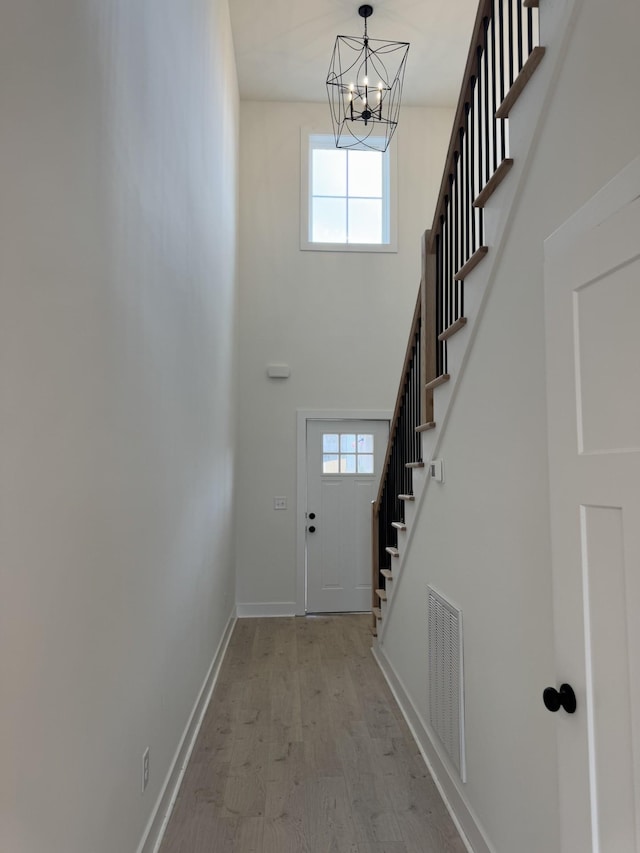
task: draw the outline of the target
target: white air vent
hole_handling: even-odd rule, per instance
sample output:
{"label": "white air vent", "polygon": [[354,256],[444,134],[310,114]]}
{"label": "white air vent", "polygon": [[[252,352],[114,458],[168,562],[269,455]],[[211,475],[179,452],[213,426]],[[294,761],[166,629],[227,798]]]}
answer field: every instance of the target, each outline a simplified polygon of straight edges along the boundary
{"label": "white air vent", "polygon": [[464,722],[462,612],[432,588],[428,586],[428,616],[429,672],[428,676],[430,724],[459,774],[462,781],[466,781],[464,738]]}

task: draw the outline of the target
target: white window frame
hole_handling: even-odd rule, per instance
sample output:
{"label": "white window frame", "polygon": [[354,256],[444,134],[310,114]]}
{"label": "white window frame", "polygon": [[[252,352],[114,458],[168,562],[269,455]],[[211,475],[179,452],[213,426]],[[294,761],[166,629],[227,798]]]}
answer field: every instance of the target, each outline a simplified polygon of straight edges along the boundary
{"label": "white window frame", "polygon": [[313,242],[310,239],[311,209],[312,202],[311,189],[311,176],[312,159],[310,155],[312,148],[335,148],[335,139],[331,130],[308,128],[301,128],[301,178],[300,185],[301,191],[300,214],[300,248],[304,251],[349,252],[397,253],[397,160],[396,145],[392,143],[383,156],[383,231],[387,232],[388,242],[380,243],[335,243]]}

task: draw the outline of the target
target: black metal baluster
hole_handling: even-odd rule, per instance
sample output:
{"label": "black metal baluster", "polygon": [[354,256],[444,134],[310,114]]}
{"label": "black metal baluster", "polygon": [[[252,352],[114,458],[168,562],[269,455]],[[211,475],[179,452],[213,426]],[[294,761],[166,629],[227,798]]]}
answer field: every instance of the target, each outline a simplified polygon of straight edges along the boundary
{"label": "black metal baluster", "polygon": [[470,190],[471,241],[471,253],[473,254],[478,247],[476,236],[476,209],[472,206],[475,199],[475,132],[474,134],[477,112],[475,107],[476,97],[476,76],[471,77],[471,109],[468,120],[470,153],[469,154]]}
{"label": "black metal baluster", "polygon": [[[411,361],[409,375],[409,386],[408,390],[409,406],[409,414],[407,428],[407,461],[411,462],[415,461],[414,450],[414,444],[413,437],[415,433],[415,397],[414,393],[415,371],[415,333],[413,336]],[[411,484],[413,479],[411,476]]]}
{"label": "black metal baluster", "polygon": [[[478,194],[482,191],[483,187],[482,167],[483,161],[483,137],[482,133],[483,129],[482,112],[483,103],[482,92],[481,61],[481,51],[478,49],[478,74],[476,78],[476,107],[475,128],[477,144],[477,169],[476,173],[477,189]],[[484,239],[484,229],[483,210],[480,206],[476,211],[478,226],[478,241],[479,245],[483,245]]]}
{"label": "black metal baluster", "polygon": [[409,408],[409,375],[405,379],[401,419],[401,430],[402,440],[400,448],[400,472],[402,480],[402,493],[407,494],[410,492],[407,475],[409,469],[406,468],[407,455]]}
{"label": "black metal baluster", "polygon": [[[459,193],[458,197],[459,205],[459,216],[458,221],[459,225],[458,244],[458,257],[456,274],[465,262],[465,230],[464,223],[465,209],[464,204],[465,190],[464,133],[462,127],[459,132],[459,139],[460,153],[458,174],[459,188]],[[461,311],[458,293],[458,316],[461,316]],[[456,282],[456,286],[459,292],[459,284]]]}
{"label": "black metal baluster", "polygon": [[508,18],[508,55],[509,77],[509,82],[508,89],[512,86],[515,78],[514,75],[514,51],[513,28],[513,3],[515,2],[519,3],[522,0],[507,0]]}
{"label": "black metal baluster", "polygon": [[484,52],[483,50],[484,65],[483,69],[484,73],[484,116],[485,122],[483,131],[485,140],[485,176],[484,185],[488,182],[492,174],[491,167],[491,162],[490,141],[492,136],[491,131],[491,124],[494,124],[490,111],[490,87],[489,74],[488,49],[488,38],[487,34],[488,26],[488,19],[484,18]]}
{"label": "black metal baluster", "polygon": [[[445,195],[445,219],[443,231],[444,239],[443,274],[443,281],[442,285],[444,302],[443,306],[442,331],[447,327],[449,312],[449,297],[447,284],[448,280],[449,246],[448,210],[449,197]],[[446,353],[446,345],[445,350]]]}
{"label": "black metal baluster", "polygon": [[498,107],[497,98],[497,73],[496,50],[496,21],[494,17],[490,25],[491,62],[489,68],[491,79],[491,113],[492,134],[493,172],[496,171],[498,163],[498,120],[495,116]]}
{"label": "black metal baluster", "polygon": [[[497,11],[493,14],[497,16],[498,24],[499,28],[498,33],[499,55],[499,81],[500,105],[503,101],[505,96],[505,78],[504,55],[505,48],[504,25],[503,0],[498,0],[497,5]],[[506,156],[506,123],[503,119],[501,122],[501,160],[504,160]]]}
{"label": "black metal baluster", "polygon": [[523,54],[523,33],[522,10],[522,2],[518,2],[516,7],[517,11],[517,40],[518,60],[517,64],[518,72],[521,71],[524,63]]}
{"label": "black metal baluster", "polygon": [[[403,472],[402,467],[402,455],[401,450],[402,434],[399,428],[398,433],[399,439],[396,457],[396,475],[398,487],[398,493],[405,493]],[[404,519],[404,502],[401,501],[402,505],[403,521]]]}
{"label": "black metal baluster", "polygon": [[[422,324],[418,326],[417,339],[417,345],[416,356],[418,368],[418,375],[416,385],[416,426],[420,424],[422,415],[422,387],[426,380],[422,375]],[[418,462],[422,459],[420,435],[414,431],[414,438]]]}
{"label": "black metal baluster", "polygon": [[[439,232],[436,237],[436,292],[435,296],[436,308],[436,353],[437,375],[439,376],[446,373],[446,364],[444,363],[441,343],[437,339],[440,332],[441,320],[443,307],[442,292],[442,262],[443,242],[442,237],[443,219],[441,215],[439,223]],[[431,318],[428,322],[434,322]]]}
{"label": "black metal baluster", "polygon": [[447,329],[453,321],[454,311],[452,282],[454,273],[453,267],[454,261],[454,252],[455,240],[453,212],[454,214],[453,197],[454,194],[453,189],[454,176],[452,172],[449,175],[449,187],[450,191],[449,195],[448,218],[449,248],[448,269],[447,282],[449,306],[449,311],[447,319]]}
{"label": "black metal baluster", "polygon": [[407,419],[407,461],[411,462],[415,461],[413,436],[415,435],[415,398],[414,393],[415,371],[415,334],[413,338],[412,353],[409,376],[408,400],[409,402],[409,416]]}
{"label": "black metal baluster", "polygon": [[484,161],[484,144],[483,129],[484,125],[483,108],[483,98],[482,59],[482,50],[478,46],[477,51],[478,72],[476,77],[477,83],[478,113],[477,117],[478,167],[477,178],[478,176],[478,193],[480,193],[484,187],[483,167]]}
{"label": "black metal baluster", "polygon": [[[416,373],[414,385],[415,403],[415,420],[414,427],[420,424],[421,418],[422,387],[425,381],[422,375],[421,346],[421,324],[419,324],[416,334],[415,369]],[[421,446],[420,437],[414,428],[412,437],[414,444],[414,457],[415,461],[421,461]]]}
{"label": "black metal baluster", "polygon": [[419,461],[419,452],[416,439],[417,435],[415,427],[419,425],[419,412],[420,406],[419,389],[420,373],[419,346],[419,331],[416,329],[415,339],[412,378],[412,382],[413,416],[411,424],[411,461]]}
{"label": "black metal baluster", "polygon": [[404,419],[404,436],[400,463],[401,467],[401,472],[403,480],[403,493],[410,493],[411,489],[410,484],[410,470],[405,466],[408,459],[408,443],[409,439],[408,432],[410,426],[409,422],[410,390],[409,376],[407,376],[405,385],[403,413]]}
{"label": "black metal baluster", "polygon": [[534,12],[533,8],[529,7],[527,9],[527,42],[528,56],[533,52],[534,39],[533,16]]}
{"label": "black metal baluster", "polygon": [[[396,434],[396,440],[394,458],[394,490],[397,495],[401,494],[403,491],[401,478],[398,463],[400,451],[399,450],[400,435],[399,430]],[[401,508],[399,512],[404,513],[404,505],[398,498],[398,503]],[[402,513],[401,517],[404,521],[404,516]]]}
{"label": "black metal baluster", "polygon": [[[415,461],[413,437],[415,433],[414,416],[414,392],[415,370],[415,333],[413,334],[412,353],[409,375],[408,392],[408,412],[406,461],[410,462]],[[412,489],[412,473],[409,469],[411,489]]]}
{"label": "black metal baluster", "polygon": [[[460,153],[458,163],[458,172],[457,176],[458,188],[458,214],[457,223],[458,227],[457,242],[457,257],[455,274],[462,267],[465,262],[464,253],[464,182],[465,178],[464,173],[464,137],[463,128],[459,129],[459,147]],[[462,315],[460,303],[460,284],[457,280],[455,283],[456,291],[456,302],[457,306],[456,315],[456,319]]]}
{"label": "black metal baluster", "polygon": [[470,185],[471,179],[471,165],[469,130],[469,118],[470,104],[468,101],[465,105],[464,151],[465,165],[464,198],[465,226],[464,263],[468,260],[472,253],[471,244],[472,210],[470,201],[471,197]]}
{"label": "black metal baluster", "polygon": [[[446,247],[445,238],[445,228],[446,224],[443,214],[441,217],[441,230],[440,253],[439,259],[440,263],[439,280],[440,307],[438,336],[444,328],[445,296],[445,288],[444,284],[445,278],[445,251]],[[442,372],[446,373],[448,369],[447,353],[443,342],[437,340],[437,345],[441,354]]]}
{"label": "black metal baluster", "polygon": [[451,322],[455,321],[458,316],[458,309],[457,290],[455,286],[455,275],[457,271],[458,259],[457,261],[459,240],[458,225],[458,219],[459,207],[458,203],[459,193],[459,152],[454,152],[454,158],[452,180],[452,253],[451,276],[452,306],[452,313]]}
{"label": "black metal baluster", "polygon": [[[466,154],[466,131],[464,126],[459,130],[460,158],[460,169],[459,173],[460,187],[460,224],[459,247],[459,269],[463,266],[468,258],[468,221],[467,212],[468,208],[466,203],[468,194],[468,162]],[[464,316],[463,295],[463,282],[457,280],[456,285],[458,293],[458,317]],[[466,125],[467,108],[465,104],[465,109],[463,117]]]}

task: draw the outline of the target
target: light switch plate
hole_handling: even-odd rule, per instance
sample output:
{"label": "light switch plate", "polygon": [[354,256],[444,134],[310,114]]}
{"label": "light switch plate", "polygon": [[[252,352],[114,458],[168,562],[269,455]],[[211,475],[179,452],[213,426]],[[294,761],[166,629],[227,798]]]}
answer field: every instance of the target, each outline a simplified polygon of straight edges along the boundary
{"label": "light switch plate", "polygon": [[442,459],[435,459],[430,462],[429,467],[430,474],[431,478],[440,483],[444,482],[444,467]]}

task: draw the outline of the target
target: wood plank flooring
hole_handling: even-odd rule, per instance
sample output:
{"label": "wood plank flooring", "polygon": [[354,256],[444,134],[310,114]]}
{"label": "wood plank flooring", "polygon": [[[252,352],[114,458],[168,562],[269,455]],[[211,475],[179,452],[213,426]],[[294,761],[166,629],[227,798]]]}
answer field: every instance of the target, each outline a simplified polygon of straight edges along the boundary
{"label": "wood plank flooring", "polygon": [[221,672],[159,853],[466,853],[399,710],[371,654],[370,615],[339,615],[327,617],[244,619],[237,622]]}

